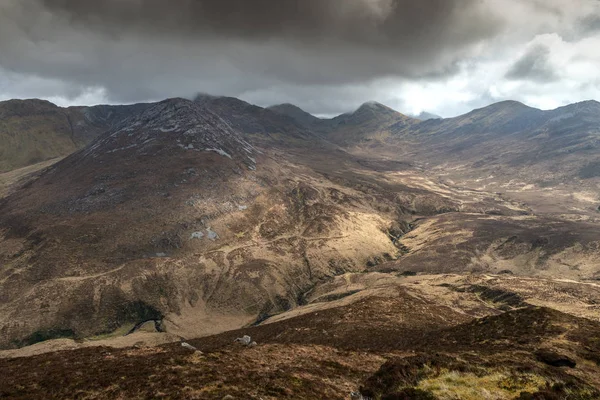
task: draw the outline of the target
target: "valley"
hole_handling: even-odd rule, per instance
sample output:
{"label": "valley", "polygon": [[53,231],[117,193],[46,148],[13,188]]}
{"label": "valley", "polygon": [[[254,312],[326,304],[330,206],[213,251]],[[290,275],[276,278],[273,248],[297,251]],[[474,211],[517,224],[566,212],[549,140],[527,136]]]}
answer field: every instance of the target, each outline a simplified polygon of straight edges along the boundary
{"label": "valley", "polygon": [[[0,176],[0,367],[19,384],[0,383],[0,398],[226,398],[346,398],[355,390],[367,397],[393,399],[480,398],[495,389],[497,399],[594,398],[600,395],[600,252],[599,175],[594,172],[600,112],[598,103],[586,102],[551,111],[536,110],[515,102],[498,103],[452,119],[415,120],[374,101],[333,119],[319,119],[290,104],[262,108],[231,97],[200,96],[193,100],[178,98],[140,105],[67,109],[81,114],[82,139],[75,146],[43,156],[53,160],[10,161],[11,169]],[[47,132],[58,134],[55,107],[26,102],[6,120],[15,126],[32,117]],[[249,334],[259,345],[245,349],[232,340]],[[41,363],[50,367],[44,379],[37,376],[32,366]],[[179,345],[183,340],[202,352],[193,352]],[[97,369],[97,376],[76,372]]]}

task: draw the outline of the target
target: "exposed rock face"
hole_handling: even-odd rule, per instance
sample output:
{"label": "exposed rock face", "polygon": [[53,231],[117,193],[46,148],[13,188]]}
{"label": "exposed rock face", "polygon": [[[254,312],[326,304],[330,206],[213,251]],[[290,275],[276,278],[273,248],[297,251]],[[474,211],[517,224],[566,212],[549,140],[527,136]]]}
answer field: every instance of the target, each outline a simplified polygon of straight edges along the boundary
{"label": "exposed rock face", "polygon": [[152,106],[140,113],[127,118],[81,153],[81,157],[89,157],[98,158],[102,156],[101,152],[108,153],[124,152],[123,158],[136,158],[141,155],[154,156],[159,156],[161,152],[169,153],[180,149],[201,152],[214,152],[218,155],[244,163],[251,169],[256,169],[256,153],[253,147],[231,128],[227,122],[210,110],[191,101],[183,99],[170,99]]}

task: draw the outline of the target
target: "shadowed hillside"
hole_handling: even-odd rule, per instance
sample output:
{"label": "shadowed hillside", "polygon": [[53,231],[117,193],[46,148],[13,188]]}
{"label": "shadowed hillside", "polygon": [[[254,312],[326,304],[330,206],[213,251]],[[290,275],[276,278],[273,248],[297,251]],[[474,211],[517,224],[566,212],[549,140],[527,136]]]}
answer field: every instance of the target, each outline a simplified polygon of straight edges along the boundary
{"label": "shadowed hillside", "polygon": [[147,105],[78,107],[62,108],[43,100],[31,99],[33,100],[12,100],[0,102],[0,166],[0,172],[4,172],[34,164],[51,159],[68,155],[89,143],[96,137],[133,113],[143,110]]}

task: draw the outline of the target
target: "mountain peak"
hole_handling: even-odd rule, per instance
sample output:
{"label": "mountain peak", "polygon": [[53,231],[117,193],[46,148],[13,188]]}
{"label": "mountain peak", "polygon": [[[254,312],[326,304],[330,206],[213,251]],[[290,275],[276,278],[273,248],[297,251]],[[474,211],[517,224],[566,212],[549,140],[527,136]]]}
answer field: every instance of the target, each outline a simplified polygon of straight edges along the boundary
{"label": "mountain peak", "polygon": [[0,102],[0,118],[5,118],[13,116],[27,116],[36,113],[51,111],[56,111],[60,109],[57,105],[46,100],[38,99],[14,99]]}
{"label": "mountain peak", "polygon": [[268,110],[293,118],[297,122],[304,126],[310,126],[320,121],[320,119],[309,113],[305,111],[301,108],[297,106],[290,103],[284,103],[282,104],[274,105],[267,108]]}
{"label": "mountain peak", "polygon": [[376,107],[383,106],[383,104],[376,101],[370,100],[372,101],[367,101],[362,104],[361,107]]}
{"label": "mountain peak", "polygon": [[225,121],[219,116],[208,108],[194,101],[181,98],[171,98],[155,104],[142,112],[127,119],[118,126],[87,149],[84,154],[95,158],[105,154],[126,154],[155,155],[160,153],[182,151],[212,151],[229,158],[234,158],[247,164],[250,169],[254,169],[253,147],[248,143]]}
{"label": "mountain peak", "polygon": [[379,118],[383,116],[388,117],[404,117],[404,115],[393,109],[385,105],[375,101],[368,101],[359,106],[355,111],[348,113],[343,114],[335,118],[338,119],[342,118],[345,119],[354,119],[358,118],[362,120],[366,118]]}
{"label": "mountain peak", "polygon": [[218,96],[205,93],[198,93],[193,99],[194,102],[202,104],[206,103],[219,98],[223,96]]}
{"label": "mountain peak", "polygon": [[484,118],[490,122],[504,123],[509,119],[515,118],[527,114],[527,115],[535,113],[542,115],[543,111],[526,105],[520,102],[512,100],[505,100],[507,101],[502,101],[480,108],[474,110],[457,118],[461,119],[466,118],[470,119],[475,118],[479,119]]}
{"label": "mountain peak", "polygon": [[587,100],[575,103],[574,103],[558,108],[552,111],[561,111],[559,110],[566,111],[564,110],[573,111],[595,111],[600,110],[600,102],[593,100]]}
{"label": "mountain peak", "polygon": [[363,110],[384,111],[388,111],[398,112],[383,104],[376,101],[368,101],[364,103],[355,111],[355,113],[360,111]]}
{"label": "mountain peak", "polygon": [[282,104],[278,104],[267,107],[269,109],[283,109],[287,108],[294,109],[302,110],[301,108],[291,103],[280,103]]}
{"label": "mountain peak", "polygon": [[516,110],[520,109],[525,110],[527,109],[532,110],[535,108],[528,106],[521,102],[513,100],[505,100],[503,101],[497,102],[480,109],[497,110]]}
{"label": "mountain peak", "polygon": [[579,102],[573,103],[573,105],[587,105],[600,106],[600,102],[597,101],[593,99],[589,99],[591,100],[586,100]]}

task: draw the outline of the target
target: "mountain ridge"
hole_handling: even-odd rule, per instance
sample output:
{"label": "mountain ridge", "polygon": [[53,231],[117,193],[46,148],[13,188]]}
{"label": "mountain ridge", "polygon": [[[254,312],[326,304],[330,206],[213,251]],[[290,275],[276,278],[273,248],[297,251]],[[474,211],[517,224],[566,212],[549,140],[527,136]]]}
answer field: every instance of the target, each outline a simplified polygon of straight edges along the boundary
{"label": "mountain ridge", "polygon": [[277,112],[281,114],[287,115],[299,122],[305,126],[310,127],[315,125],[319,123],[321,119],[305,111],[299,107],[294,105],[290,103],[283,103],[267,107],[267,109]]}
{"label": "mountain ridge", "polygon": [[45,100],[35,99],[0,101],[0,142],[4,143],[0,150],[0,172],[8,171],[51,159],[67,156],[90,142],[96,137],[131,113],[138,112],[148,105],[142,104],[119,106],[98,106],[84,107],[76,106],[64,108]]}

